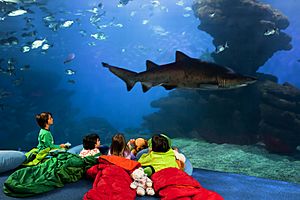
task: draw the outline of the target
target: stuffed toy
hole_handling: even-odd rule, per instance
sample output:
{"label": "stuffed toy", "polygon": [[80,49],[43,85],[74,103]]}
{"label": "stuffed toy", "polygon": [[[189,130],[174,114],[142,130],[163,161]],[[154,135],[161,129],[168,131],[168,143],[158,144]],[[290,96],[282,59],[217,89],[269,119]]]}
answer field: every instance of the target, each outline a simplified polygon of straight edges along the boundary
{"label": "stuffed toy", "polygon": [[146,194],[152,196],[156,193],[152,187],[153,184],[151,179],[147,177],[147,176],[144,172],[143,168],[140,167],[132,172],[131,176],[133,180],[133,181],[130,186],[133,189],[135,189],[137,194],[143,196]]}
{"label": "stuffed toy", "polygon": [[128,145],[130,149],[132,154],[136,156],[137,152],[138,152],[144,149],[148,148],[148,144],[147,140],[146,140],[142,138],[138,138],[136,139],[131,139],[128,143]]}

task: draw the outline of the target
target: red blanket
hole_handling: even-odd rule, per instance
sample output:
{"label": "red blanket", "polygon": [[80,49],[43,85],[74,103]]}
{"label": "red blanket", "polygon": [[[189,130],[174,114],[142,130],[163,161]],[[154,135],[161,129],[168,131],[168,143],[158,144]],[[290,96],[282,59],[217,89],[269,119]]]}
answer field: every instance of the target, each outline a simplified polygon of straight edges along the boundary
{"label": "red blanket", "polygon": [[130,186],[132,180],[129,174],[135,169],[140,166],[140,163],[127,159],[121,157],[113,156],[100,156],[99,159],[99,164],[92,167],[87,171],[87,175],[91,177],[95,178],[92,189],[87,192],[84,196],[84,200],[118,200],[123,199],[130,200],[134,200],[136,196],[136,191],[131,189]]}
{"label": "red blanket", "polygon": [[183,171],[176,168],[167,168],[154,173],[151,177],[153,184],[155,192],[160,196],[162,200],[191,200],[189,199],[196,200],[223,200],[223,198],[217,193],[206,189],[202,187],[198,181],[191,176],[190,176]]}

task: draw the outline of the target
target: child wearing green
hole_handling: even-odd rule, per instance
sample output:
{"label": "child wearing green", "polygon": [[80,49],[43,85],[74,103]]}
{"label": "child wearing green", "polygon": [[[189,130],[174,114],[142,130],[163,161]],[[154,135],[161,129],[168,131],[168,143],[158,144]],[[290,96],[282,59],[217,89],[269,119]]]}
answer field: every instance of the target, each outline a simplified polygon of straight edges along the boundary
{"label": "child wearing green", "polygon": [[148,141],[149,149],[149,153],[144,154],[139,158],[138,163],[139,161],[144,168],[145,166],[145,173],[150,176],[153,173],[169,167],[179,168],[179,167],[176,161],[175,154],[172,148],[171,147],[171,141],[167,136],[163,134],[158,134],[160,135],[155,135]]}
{"label": "child wearing green", "polygon": [[61,148],[66,148],[66,146],[65,144],[55,145],[54,142],[53,137],[50,131],[50,127],[53,123],[53,121],[52,114],[49,112],[43,112],[41,113],[36,115],[36,120],[41,129],[39,133],[38,140],[38,145],[37,147],[40,151],[49,147],[50,149]]}

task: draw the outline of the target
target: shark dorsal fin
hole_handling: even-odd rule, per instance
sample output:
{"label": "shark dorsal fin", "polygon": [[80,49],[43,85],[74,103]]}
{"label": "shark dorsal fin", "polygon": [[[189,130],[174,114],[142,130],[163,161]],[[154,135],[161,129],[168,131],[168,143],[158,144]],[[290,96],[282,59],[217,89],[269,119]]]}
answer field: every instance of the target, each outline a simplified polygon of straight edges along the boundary
{"label": "shark dorsal fin", "polygon": [[152,69],[157,68],[160,66],[158,65],[153,62],[149,60],[146,60],[146,64],[147,70],[151,70]]}
{"label": "shark dorsal fin", "polygon": [[176,51],[176,62],[186,59],[189,59],[190,57],[183,53],[179,51]]}

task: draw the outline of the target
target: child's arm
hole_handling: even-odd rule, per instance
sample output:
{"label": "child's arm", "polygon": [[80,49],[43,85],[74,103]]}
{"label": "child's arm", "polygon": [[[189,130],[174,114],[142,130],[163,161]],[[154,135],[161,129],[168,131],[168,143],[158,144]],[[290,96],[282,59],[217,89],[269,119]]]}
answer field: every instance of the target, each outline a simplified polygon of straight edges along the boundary
{"label": "child's arm", "polygon": [[45,137],[42,137],[42,142],[44,143],[45,147],[50,147],[52,149],[57,148],[61,148],[61,145],[57,145],[53,144],[53,138],[51,134],[52,133],[48,133],[43,136]]}

